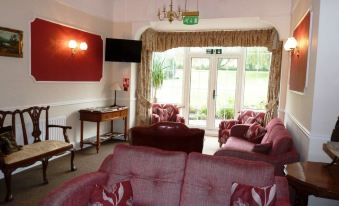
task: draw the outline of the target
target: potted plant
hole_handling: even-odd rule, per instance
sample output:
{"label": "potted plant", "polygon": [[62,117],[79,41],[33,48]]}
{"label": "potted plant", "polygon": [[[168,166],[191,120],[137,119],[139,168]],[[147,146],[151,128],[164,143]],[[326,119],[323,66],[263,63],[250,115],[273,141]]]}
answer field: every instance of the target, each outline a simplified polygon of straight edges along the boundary
{"label": "potted plant", "polygon": [[151,76],[152,80],[152,85],[154,90],[153,97],[153,102],[156,103],[157,101],[157,91],[162,85],[165,77],[164,70],[167,67],[164,67],[164,63],[165,59],[155,58],[153,60]]}

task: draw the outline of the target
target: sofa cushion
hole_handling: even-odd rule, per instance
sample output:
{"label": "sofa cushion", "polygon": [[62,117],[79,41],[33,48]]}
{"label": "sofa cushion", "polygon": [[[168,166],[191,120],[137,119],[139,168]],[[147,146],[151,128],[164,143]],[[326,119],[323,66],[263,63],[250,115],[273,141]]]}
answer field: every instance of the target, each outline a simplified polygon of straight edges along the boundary
{"label": "sofa cushion", "polygon": [[227,142],[223,145],[221,149],[231,150],[244,151],[252,151],[253,148],[255,144],[244,139],[232,136],[228,138]]}
{"label": "sofa cushion", "polygon": [[107,189],[110,186],[122,181],[130,180],[133,191],[133,204],[138,205],[162,205],[166,206],[179,205],[181,188],[184,174],[186,159],[187,155],[183,152],[173,152],[161,150],[149,147],[135,146],[120,144],[115,147],[113,156],[111,162],[111,170],[109,173],[109,178],[106,185]]}
{"label": "sofa cushion", "polygon": [[285,127],[282,121],[278,118],[275,118],[268,122],[268,123],[265,128],[266,129],[266,133],[261,142],[262,143],[266,143],[272,141],[271,138],[275,135],[273,134],[281,130],[285,130]]}
{"label": "sofa cushion", "polygon": [[261,142],[262,144],[272,142],[272,148],[269,154],[272,155],[276,155],[283,154],[287,152],[292,148],[293,142],[291,136],[288,131],[285,127],[282,121],[278,118],[275,118],[270,121],[266,127],[267,132],[266,133]]}
{"label": "sofa cushion", "polygon": [[245,135],[245,138],[249,141],[255,143],[260,143],[266,132],[266,129],[261,126],[261,125],[257,123],[254,123],[250,125]]}
{"label": "sofa cushion", "polygon": [[22,149],[18,151],[5,156],[4,159],[4,163],[7,165],[21,164],[21,163],[29,161],[32,161],[38,157],[40,157],[47,154],[55,154],[55,153],[64,151],[73,147],[73,145],[69,143],[61,141],[55,140],[46,140],[42,142],[37,142],[35,143],[22,146]]}
{"label": "sofa cushion", "polygon": [[190,153],[187,162],[184,180],[184,184],[182,189],[180,206],[200,206],[205,205],[222,206],[226,205],[230,202],[231,190],[231,186],[233,182],[237,182],[244,184],[252,185],[256,187],[261,187],[274,184],[274,170],[273,166],[267,163],[243,160],[239,161],[237,158],[214,156],[205,155],[197,153]]}
{"label": "sofa cushion", "polygon": [[0,156],[2,156],[7,155],[20,150],[21,148],[22,147],[18,146],[13,135],[12,127],[10,126],[6,126],[8,127],[4,127],[0,128]]}
{"label": "sofa cushion", "polygon": [[168,111],[166,109],[158,108],[157,109],[157,114],[159,115],[160,121],[167,121],[169,116]]}
{"label": "sofa cushion", "polygon": [[99,205],[104,206],[132,206],[133,197],[133,193],[130,181],[126,181],[115,184],[113,190],[112,188],[112,192],[108,192],[102,185],[97,185],[96,183],[94,190],[91,195],[90,198],[89,206],[95,206]]}
{"label": "sofa cushion", "polygon": [[272,148],[272,142],[267,142],[269,143],[258,144],[254,145],[253,149],[251,150],[254,152],[265,154],[268,154]]}
{"label": "sofa cushion", "polygon": [[263,187],[253,187],[253,186],[236,183],[232,183],[231,194],[231,199],[230,204],[231,206],[235,205],[258,206],[258,205],[273,206],[275,205],[276,195],[276,185],[274,184],[269,186]]}

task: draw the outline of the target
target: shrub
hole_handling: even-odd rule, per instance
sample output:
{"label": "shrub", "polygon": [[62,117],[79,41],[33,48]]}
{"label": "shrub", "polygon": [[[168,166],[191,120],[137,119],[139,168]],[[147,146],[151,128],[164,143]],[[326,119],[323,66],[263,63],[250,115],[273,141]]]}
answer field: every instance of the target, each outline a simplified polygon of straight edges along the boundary
{"label": "shrub", "polygon": [[217,118],[220,119],[233,119],[234,117],[234,109],[232,108],[222,108],[218,110],[217,113]]}

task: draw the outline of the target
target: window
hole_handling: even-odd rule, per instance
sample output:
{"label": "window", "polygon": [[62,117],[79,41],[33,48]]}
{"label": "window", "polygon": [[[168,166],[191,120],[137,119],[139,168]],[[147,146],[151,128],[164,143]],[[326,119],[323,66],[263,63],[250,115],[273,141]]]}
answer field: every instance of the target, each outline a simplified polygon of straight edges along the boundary
{"label": "window", "polygon": [[244,97],[243,108],[249,109],[264,110],[267,99],[268,83],[269,77],[269,73],[271,62],[271,52],[268,51],[267,48],[261,47],[252,47],[246,49],[246,61],[245,65],[244,86]]}
{"label": "window", "polygon": [[[151,91],[153,102],[166,103],[172,103],[180,105],[183,104],[183,86],[184,64],[184,48],[176,48],[161,52],[156,52],[153,54],[152,71],[152,87]],[[162,80],[159,86],[155,85],[153,79],[153,76],[156,77],[161,80]],[[157,72],[160,68],[162,72]]]}
{"label": "window", "polygon": [[181,112],[184,116],[188,124],[211,129],[215,129],[221,120],[234,117],[241,110],[245,109],[264,110],[267,99],[268,84],[271,59],[271,54],[265,47],[252,47],[248,48],[234,47],[193,47],[189,48],[177,48],[168,50],[164,52],[157,52],[153,54],[152,73],[154,77],[159,78],[152,85],[152,96],[157,98],[152,102],[165,103],[172,103],[182,106]]}

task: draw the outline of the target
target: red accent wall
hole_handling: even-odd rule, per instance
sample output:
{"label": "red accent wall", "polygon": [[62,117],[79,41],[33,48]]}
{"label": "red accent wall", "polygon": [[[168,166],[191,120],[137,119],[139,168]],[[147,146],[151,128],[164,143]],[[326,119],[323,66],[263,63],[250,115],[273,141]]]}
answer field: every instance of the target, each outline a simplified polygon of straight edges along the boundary
{"label": "red accent wall", "polygon": [[296,28],[293,33],[293,37],[297,40],[298,44],[297,45],[297,49],[298,51],[291,54],[290,82],[289,89],[292,90],[300,92],[304,92],[305,85],[306,81],[307,68],[308,58],[309,38],[310,26],[310,13],[309,11],[306,15]]}
{"label": "red accent wall", "polygon": [[[101,81],[103,70],[103,41],[100,36],[44,20],[37,18],[31,23],[31,75],[38,81]],[[68,41],[72,39],[78,42],[86,42],[89,48],[85,51],[78,50],[77,53],[73,54],[68,46]]]}

